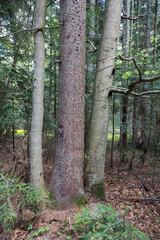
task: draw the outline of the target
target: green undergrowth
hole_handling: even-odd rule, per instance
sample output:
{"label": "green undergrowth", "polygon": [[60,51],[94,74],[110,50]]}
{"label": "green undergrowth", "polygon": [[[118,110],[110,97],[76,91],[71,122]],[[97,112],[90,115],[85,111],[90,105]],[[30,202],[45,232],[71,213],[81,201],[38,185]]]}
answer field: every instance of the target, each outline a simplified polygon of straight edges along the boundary
{"label": "green undergrowth", "polygon": [[79,236],[79,239],[89,240],[93,239],[98,240],[116,240],[114,239],[121,240],[149,240],[148,236],[144,233],[140,231],[135,227],[130,224],[124,217],[125,216],[120,213],[119,213],[110,205],[106,206],[103,204],[95,204],[95,205],[94,209],[90,210],[89,208],[85,207],[82,209],[81,213],[78,213],[75,218],[76,218],[75,229]]}
{"label": "green undergrowth", "polygon": [[4,175],[2,172],[0,175],[0,225],[1,225],[3,229],[7,229],[10,232],[14,227],[16,223],[20,220],[25,220],[25,215],[24,217],[23,210],[25,209],[29,209],[31,213],[32,211],[34,216],[38,214],[39,214],[43,207],[44,206],[49,206],[50,204],[55,205],[55,201],[52,197],[52,200],[50,199],[49,192],[44,191],[44,189],[39,189],[34,187],[33,184],[20,182],[21,181],[17,178],[13,177],[14,178],[10,178],[8,175]]}

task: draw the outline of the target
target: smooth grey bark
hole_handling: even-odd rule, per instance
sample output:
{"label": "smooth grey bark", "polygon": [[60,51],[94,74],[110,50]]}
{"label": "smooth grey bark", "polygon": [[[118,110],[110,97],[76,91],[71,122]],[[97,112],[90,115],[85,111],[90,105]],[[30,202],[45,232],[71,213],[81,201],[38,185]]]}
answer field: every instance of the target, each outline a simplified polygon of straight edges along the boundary
{"label": "smooth grey bark", "polygon": [[[43,103],[44,83],[45,63],[45,58],[44,37],[44,33],[42,29],[40,29],[35,32],[34,41],[34,80],[33,85],[32,108],[32,116],[31,125],[30,148],[30,180],[33,184],[35,186],[41,189],[44,185],[43,173],[42,154],[42,138],[43,118],[43,114],[44,110]],[[45,27],[46,5],[46,0],[36,0],[36,5],[35,28],[41,28]]]}
{"label": "smooth grey bark", "polygon": [[84,106],[85,60],[85,30],[86,8],[86,0],[60,0],[60,21],[63,23],[60,27],[60,71],[59,94],[58,124],[57,131],[56,149],[55,160],[51,182],[51,186],[56,198],[63,202],[68,200],[73,197],[84,195],[83,182],[83,172],[84,150]]}
{"label": "smooth grey bark", "polygon": [[86,153],[88,160],[88,164],[87,168],[88,174],[87,181],[89,186],[92,187],[93,185],[100,184],[104,181],[104,168],[105,162],[107,141],[107,137],[109,118],[110,99],[109,95],[109,91],[112,85],[114,64],[114,60],[113,56],[115,56],[117,45],[119,30],[121,10],[122,4],[122,0],[108,0],[106,1],[103,25],[103,30],[101,39],[101,43],[99,49],[99,55],[98,59],[95,83],[91,116],[89,132],[87,142],[87,146]]}

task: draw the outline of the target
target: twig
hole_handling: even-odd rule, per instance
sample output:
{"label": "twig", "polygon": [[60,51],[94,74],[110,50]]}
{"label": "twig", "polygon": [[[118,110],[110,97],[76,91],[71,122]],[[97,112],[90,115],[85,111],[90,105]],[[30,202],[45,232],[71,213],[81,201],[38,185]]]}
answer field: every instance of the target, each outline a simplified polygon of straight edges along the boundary
{"label": "twig", "polygon": [[89,53],[93,53],[91,52],[97,51],[97,49],[91,40],[87,40],[87,42],[89,42],[93,49],[93,50],[87,52]]}
{"label": "twig", "polygon": [[124,57],[119,55],[116,57],[122,60],[129,61],[133,61],[133,62],[139,73],[139,79],[138,77],[139,80],[142,79],[142,74],[140,69],[134,57]]}
{"label": "twig", "polygon": [[72,226],[70,217],[68,218],[69,224],[69,228],[72,229]]}
{"label": "twig", "polygon": [[139,179],[141,183],[142,187],[144,191],[144,193],[147,191],[151,191],[149,189],[144,182],[137,174],[138,173],[134,173],[137,179]]}
{"label": "twig", "polygon": [[[33,225],[40,216],[39,214],[33,221],[31,225]],[[24,235],[24,236],[22,240],[25,240],[25,236],[27,235],[30,230],[31,229],[27,230],[25,234]]]}

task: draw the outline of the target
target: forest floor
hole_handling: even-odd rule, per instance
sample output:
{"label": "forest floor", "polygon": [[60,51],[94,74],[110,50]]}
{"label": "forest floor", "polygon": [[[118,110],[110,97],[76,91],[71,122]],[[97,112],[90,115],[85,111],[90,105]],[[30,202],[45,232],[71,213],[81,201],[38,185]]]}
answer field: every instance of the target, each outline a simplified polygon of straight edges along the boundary
{"label": "forest floor", "polygon": [[[157,158],[155,162],[150,156],[147,156],[143,168],[140,164],[140,151],[136,151],[136,157],[133,164],[134,168],[131,172],[127,170],[127,165],[123,164],[120,167],[118,147],[114,152],[114,165],[112,169],[110,166],[110,150],[107,151],[105,174],[106,201],[101,202],[106,205],[110,204],[118,211],[125,214],[126,219],[133,225],[143,232],[147,233],[152,237],[149,239],[160,240],[160,170],[160,162]],[[44,207],[42,211],[37,215],[29,210],[26,210],[26,217],[25,221],[20,221],[11,232],[10,236],[5,233],[1,227],[0,229],[0,240],[21,240],[25,239],[48,240],[55,239],[59,240],[72,239],[78,239],[73,230],[73,225],[75,221],[74,217],[76,213],[80,211],[80,207],[72,204],[66,209],[61,209],[58,207]],[[22,181],[29,182],[29,162],[26,150],[27,139],[23,138],[16,141],[15,151],[13,153],[11,142],[3,141],[0,145],[0,172],[9,173],[9,176],[14,177],[12,176],[20,177]],[[51,148],[52,140],[44,144],[44,173],[46,189],[48,186],[52,170],[52,164],[54,160],[54,149]],[[98,203],[99,201],[91,197],[89,193],[86,193],[87,202],[86,206],[90,207],[94,203]],[[45,228],[48,227],[49,231],[44,231],[40,236],[32,237],[34,232],[38,231],[39,227]],[[33,225],[33,229],[28,229],[29,222]],[[70,235],[70,239],[66,237]]]}

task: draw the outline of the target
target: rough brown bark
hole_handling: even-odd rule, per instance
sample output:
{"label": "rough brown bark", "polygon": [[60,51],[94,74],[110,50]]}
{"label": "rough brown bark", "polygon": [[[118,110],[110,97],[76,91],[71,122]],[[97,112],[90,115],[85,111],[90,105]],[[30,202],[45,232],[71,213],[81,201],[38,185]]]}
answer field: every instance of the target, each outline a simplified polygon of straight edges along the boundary
{"label": "rough brown bark", "polygon": [[63,23],[60,27],[60,72],[59,95],[59,102],[58,123],[57,132],[56,153],[51,182],[51,187],[57,199],[62,200],[67,200],[74,196],[78,196],[83,195],[83,171],[84,149],[84,83],[85,61],[85,29],[86,7],[86,0],[60,0],[60,21]]}

